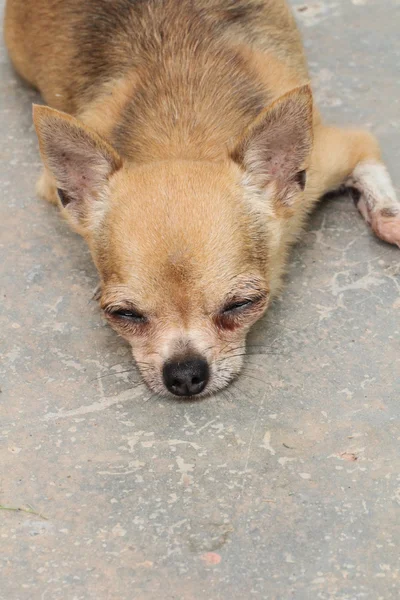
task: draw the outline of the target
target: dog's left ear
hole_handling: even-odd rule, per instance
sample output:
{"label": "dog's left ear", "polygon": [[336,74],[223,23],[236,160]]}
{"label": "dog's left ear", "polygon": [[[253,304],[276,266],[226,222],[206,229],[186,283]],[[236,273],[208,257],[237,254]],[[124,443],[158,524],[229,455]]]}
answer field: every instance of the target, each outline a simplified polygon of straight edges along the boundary
{"label": "dog's left ear", "polygon": [[312,148],[313,138],[312,122],[313,118],[313,107],[312,94],[309,84],[289,92],[277,100],[261,114],[245,133],[231,155],[232,159],[243,167],[249,175],[253,184],[260,188],[265,188],[269,183],[274,183],[277,196],[288,205],[295,189],[304,189],[306,181],[305,164]]}
{"label": "dog's left ear", "polygon": [[36,130],[38,136],[41,155],[44,163],[53,176],[56,182],[61,202],[73,224],[79,227],[90,225],[91,215],[105,199],[107,192],[107,186],[110,176],[122,167],[122,160],[114,149],[104,140],[93,131],[88,128],[77,119],[59,111],[43,106],[33,106],[33,117]]}

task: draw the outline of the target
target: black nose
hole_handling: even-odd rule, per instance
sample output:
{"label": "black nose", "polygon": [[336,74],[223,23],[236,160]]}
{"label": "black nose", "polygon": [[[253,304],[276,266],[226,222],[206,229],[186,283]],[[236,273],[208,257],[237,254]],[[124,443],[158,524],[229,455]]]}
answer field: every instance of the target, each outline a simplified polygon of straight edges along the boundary
{"label": "black nose", "polygon": [[209,367],[207,361],[201,358],[178,361],[173,361],[166,363],[163,369],[163,378],[166,388],[175,395],[180,396],[192,396],[201,393],[207,385],[209,378]]}

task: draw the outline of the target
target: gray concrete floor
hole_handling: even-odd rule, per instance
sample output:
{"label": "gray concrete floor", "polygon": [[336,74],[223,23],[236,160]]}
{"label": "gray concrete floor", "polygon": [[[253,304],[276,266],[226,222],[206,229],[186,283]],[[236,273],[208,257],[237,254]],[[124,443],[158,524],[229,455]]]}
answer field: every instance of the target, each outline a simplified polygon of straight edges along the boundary
{"label": "gray concrete floor", "polygon": [[[11,507],[31,507],[41,515],[0,510],[0,600],[134,600],[282,599],[388,600],[400,597],[399,321],[400,311],[399,250],[373,239],[349,201],[343,198],[320,207],[295,251],[284,296],[252,333],[252,342],[264,345],[266,354],[249,356],[248,373],[226,393],[196,404],[158,400],[134,385],[138,374],[125,372],[131,365],[129,349],[101,319],[91,295],[96,285],[96,273],[83,242],[62,222],[56,210],[35,198],[34,187],[40,165],[30,112],[37,95],[22,85],[11,70],[3,47],[0,56],[1,163],[0,314],[1,357],[0,434],[0,505]],[[336,0],[293,4],[303,28],[317,95],[324,114],[333,122],[366,125],[379,136],[395,182],[399,186],[400,140],[400,4],[398,0]]]}

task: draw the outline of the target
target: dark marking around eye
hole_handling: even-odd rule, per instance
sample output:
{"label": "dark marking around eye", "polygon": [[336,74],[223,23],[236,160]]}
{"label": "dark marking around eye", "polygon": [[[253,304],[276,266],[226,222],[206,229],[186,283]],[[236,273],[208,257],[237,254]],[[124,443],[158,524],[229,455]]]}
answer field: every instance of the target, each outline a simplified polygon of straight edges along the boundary
{"label": "dark marking around eye", "polygon": [[241,325],[240,321],[237,321],[239,320],[232,318],[227,317],[229,316],[222,314],[220,314],[215,317],[215,323],[218,328],[222,330],[225,330],[232,331],[240,327]]}
{"label": "dark marking around eye", "polygon": [[231,331],[243,326],[247,322],[249,317],[252,318],[259,313],[261,309],[265,309],[266,301],[268,294],[263,294],[259,296],[251,299],[249,298],[242,300],[232,301],[224,306],[214,318],[214,321],[218,328]]}

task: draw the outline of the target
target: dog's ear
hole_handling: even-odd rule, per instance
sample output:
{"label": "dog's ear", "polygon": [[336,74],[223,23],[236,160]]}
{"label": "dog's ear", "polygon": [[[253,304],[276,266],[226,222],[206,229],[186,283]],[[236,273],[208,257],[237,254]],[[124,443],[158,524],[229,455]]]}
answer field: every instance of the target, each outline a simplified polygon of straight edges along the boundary
{"label": "dog's ear", "polygon": [[305,169],[305,164],[312,148],[313,138],[312,120],[313,116],[313,107],[312,94],[309,84],[286,93],[262,112],[256,120],[250,126],[232,153],[233,160],[242,166],[250,177],[252,184],[262,188],[271,183],[275,183],[275,188],[279,198],[288,205],[295,189],[304,189],[306,176]]}
{"label": "dog's ear", "polygon": [[112,174],[122,167],[122,160],[114,149],[99,136],[73,117],[48,107],[35,105],[33,109],[33,120],[39,140],[40,151],[44,163],[55,179],[60,200],[74,224],[80,226],[90,225],[90,215],[98,208],[98,204],[105,201],[108,181]]}

